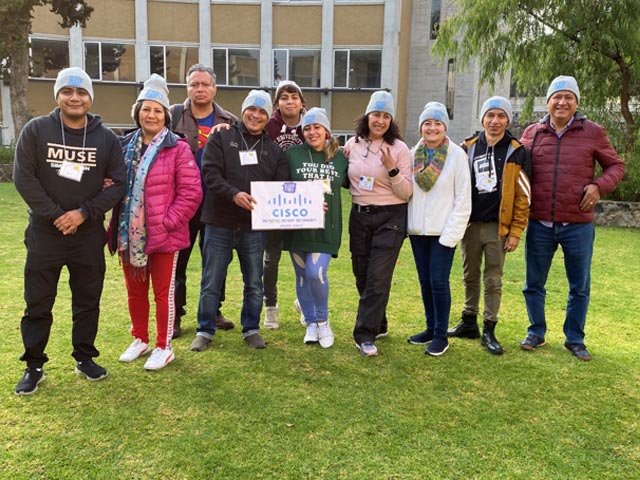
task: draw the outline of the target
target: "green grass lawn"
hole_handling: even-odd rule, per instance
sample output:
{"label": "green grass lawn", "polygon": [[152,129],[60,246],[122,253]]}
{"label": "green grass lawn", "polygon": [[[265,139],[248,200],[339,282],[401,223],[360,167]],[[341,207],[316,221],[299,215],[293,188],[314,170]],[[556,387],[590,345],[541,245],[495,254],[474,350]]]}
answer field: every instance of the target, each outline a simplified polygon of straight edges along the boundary
{"label": "green grass lawn", "polygon": [[[93,384],[72,373],[70,301],[66,272],[60,282],[45,379],[34,396],[17,398],[12,392],[25,366],[17,358],[23,353],[19,325],[24,304],[22,279],[25,251],[22,241],[27,219],[26,207],[11,184],[0,184],[1,219],[0,226],[0,328],[3,338],[0,353],[0,478],[13,479],[424,479],[623,479],[640,478],[640,359],[638,343],[640,308],[640,231],[597,227],[591,298],[586,343],[595,359],[589,363],[579,362],[563,349],[562,325],[567,289],[559,251],[548,284],[548,344],[532,353],[518,349],[528,324],[522,293],[524,271],[523,248],[508,256],[498,337],[506,350],[502,357],[491,356],[474,340],[453,339],[449,351],[439,359],[424,355],[421,347],[409,345],[405,338],[425,326],[419,288],[409,242],[405,243],[396,270],[389,309],[390,337],[377,342],[380,357],[363,359],[358,353],[351,338],[357,299],[345,231],[340,257],[330,263],[330,313],[337,342],[330,350],[302,344],[304,331],[293,308],[294,292],[293,270],[288,255],[283,255],[280,273],[280,330],[263,332],[269,348],[251,351],[243,342],[238,328],[217,334],[210,349],[199,354],[188,349],[195,332],[195,317],[199,284],[199,257],[192,258],[189,281],[189,313],[182,322],[187,332],[173,343],[177,360],[160,372],[143,371],[143,361],[122,365],[117,358],[131,341],[124,283],[117,259],[109,257],[97,346],[102,353],[98,361],[109,370],[109,378]],[[224,313],[238,324],[242,286],[236,262],[231,264]],[[451,279],[453,300],[452,323],[460,315],[463,298],[460,258],[457,252]]]}

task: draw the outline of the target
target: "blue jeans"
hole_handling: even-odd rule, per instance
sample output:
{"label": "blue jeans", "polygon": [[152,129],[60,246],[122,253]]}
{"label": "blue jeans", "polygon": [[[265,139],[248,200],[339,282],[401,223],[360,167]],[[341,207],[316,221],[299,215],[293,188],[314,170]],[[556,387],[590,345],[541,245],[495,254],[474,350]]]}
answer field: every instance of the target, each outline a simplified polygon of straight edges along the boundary
{"label": "blue jeans", "polygon": [[295,251],[291,251],[290,254],[296,275],[296,294],[306,321],[307,325],[317,322],[328,321],[328,305],[329,283],[327,277],[327,272],[329,263],[332,258],[330,254],[322,253],[314,253]]}
{"label": "blue jeans", "polygon": [[446,338],[451,306],[451,298],[449,278],[456,248],[445,247],[439,243],[439,236],[432,236],[410,235],[410,240],[419,278],[426,319],[426,329],[434,332],[434,337]]}
{"label": "blue jeans", "polygon": [[595,231],[593,223],[578,223],[565,225],[556,222],[550,229],[537,221],[531,221],[528,227],[525,247],[526,263],[526,283],[523,291],[530,323],[528,333],[544,338],[546,331],[545,304],[546,291],[545,286],[552,261],[559,244],[563,248],[566,275],[569,285],[569,293],[563,330],[568,343],[583,344],[584,336],[584,329],[590,296],[590,271]]}
{"label": "blue jeans", "polygon": [[241,315],[242,333],[259,329],[263,298],[263,256],[265,240],[265,232],[240,231],[206,225],[205,229],[202,259],[203,266],[200,297],[198,311],[198,335],[210,338],[215,334],[215,328],[216,314],[223,284],[227,274],[228,266],[232,259],[233,249],[236,250],[243,278],[244,288]]}

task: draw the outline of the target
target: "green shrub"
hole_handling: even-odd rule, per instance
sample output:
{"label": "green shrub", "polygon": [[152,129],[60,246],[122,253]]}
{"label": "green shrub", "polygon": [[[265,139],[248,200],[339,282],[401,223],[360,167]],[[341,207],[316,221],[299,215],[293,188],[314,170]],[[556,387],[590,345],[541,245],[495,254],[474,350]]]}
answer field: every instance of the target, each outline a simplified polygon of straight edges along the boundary
{"label": "green shrub", "polygon": [[640,201],[640,155],[633,154],[624,159],[625,163],[625,174],[623,179],[617,187],[615,191],[605,197],[608,200],[621,201],[636,202]]}
{"label": "green shrub", "polygon": [[12,147],[6,147],[0,146],[0,164],[8,164],[13,163],[14,159],[14,152],[16,150]]}

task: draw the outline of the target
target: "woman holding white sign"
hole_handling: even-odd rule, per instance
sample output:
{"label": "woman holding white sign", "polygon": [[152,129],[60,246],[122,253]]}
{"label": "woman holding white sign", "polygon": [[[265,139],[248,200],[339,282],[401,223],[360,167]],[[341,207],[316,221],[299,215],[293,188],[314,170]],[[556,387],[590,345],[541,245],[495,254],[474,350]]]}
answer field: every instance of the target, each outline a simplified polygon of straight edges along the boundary
{"label": "woman holding white sign", "polygon": [[290,147],[285,153],[289,163],[291,181],[322,181],[325,193],[324,197],[327,208],[325,215],[325,225],[323,229],[284,231],[283,236],[283,249],[290,252],[296,276],[296,291],[307,326],[304,343],[309,344],[319,343],[321,347],[328,348],[333,345],[334,336],[329,323],[328,306],[329,283],[327,277],[328,266],[332,257],[337,257],[342,233],[341,194],[340,189],[345,179],[348,161],[340,149],[337,140],[332,137],[329,121],[325,110],[320,108],[312,108],[305,113],[302,122],[305,144]]}
{"label": "woman holding white sign", "polygon": [[389,334],[386,312],[394,269],[406,234],[407,203],[413,192],[410,151],[400,136],[399,129],[395,121],[395,106],[393,96],[387,91],[377,91],[372,94],[364,115],[356,121],[356,135],[347,142],[345,150],[349,152],[349,171],[350,189],[353,202],[349,222],[350,244],[353,272],[360,297],[353,337],[362,355],[375,357],[378,353],[374,341]]}

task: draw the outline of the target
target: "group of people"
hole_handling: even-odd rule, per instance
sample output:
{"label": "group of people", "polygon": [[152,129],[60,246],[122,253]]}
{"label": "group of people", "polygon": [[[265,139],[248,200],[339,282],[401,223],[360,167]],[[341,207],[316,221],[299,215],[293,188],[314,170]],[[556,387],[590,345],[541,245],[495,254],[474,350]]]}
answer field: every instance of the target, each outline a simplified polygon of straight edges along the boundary
{"label": "group of people", "polygon": [[[359,298],[352,337],[362,356],[377,356],[376,340],[389,334],[387,309],[395,265],[405,238],[409,237],[420,284],[426,328],[408,338],[408,343],[426,346],[425,353],[437,357],[447,352],[450,337],[479,338],[490,354],[504,353],[495,333],[501,298],[503,267],[507,253],[515,251],[526,228],[526,281],[524,291],[530,326],[520,348],[530,351],[545,344],[545,284],[556,248],[561,245],[570,288],[564,330],[567,348],[580,360],[592,359],[583,341],[590,290],[590,268],[594,240],[593,211],[600,198],[613,190],[624,174],[624,166],[601,128],[577,111],[581,95],[574,77],[557,76],[547,91],[547,115],[516,140],[507,129],[512,120],[511,103],[504,97],[489,97],[479,113],[483,129],[457,146],[447,135],[449,116],[444,104],[428,101],[418,119],[419,142],[410,150],[400,137],[393,96],[385,91],[373,92],[363,115],[356,120],[355,134],[341,149],[334,137],[326,110],[307,106],[301,88],[293,81],[279,82],[273,103],[269,92],[252,89],[243,101],[239,119],[215,103],[216,79],[212,69],[197,63],[186,74],[188,98],[183,104],[170,105],[166,81],[154,73],[146,82],[131,110],[136,129],[119,138],[103,125],[99,116],[88,113],[94,98],[91,80],[83,70],[73,67],[60,71],[54,85],[55,111],[32,120],[24,127],[16,148],[13,181],[29,208],[29,225],[26,231],[25,310],[21,323],[26,368],[14,391],[19,395],[33,394],[44,377],[43,369],[60,271],[67,266],[72,297],[72,341],[76,372],[95,382],[107,376],[107,370],[94,361],[100,299],[105,270],[103,247],[118,255],[125,278],[133,341],[119,359],[128,363],[148,354],[144,369],[161,370],[175,358],[170,340],[180,335],[186,304],[186,270],[196,240],[203,256],[196,335],[189,347],[193,351],[206,351],[217,330],[235,327],[221,312],[229,265],[236,251],[244,287],[240,319],[243,340],[254,350],[267,347],[259,330],[264,302],[264,328],[279,329],[277,278],[282,249],[288,251],[295,274],[295,305],[306,328],[303,342],[329,348],[335,343],[330,321],[328,267],[339,251],[342,234],[341,188],[349,188],[352,204],[348,222],[352,269]],[[250,190],[251,181],[319,181],[323,183],[325,222],[324,229],[263,232],[251,228],[251,213],[257,202]],[[457,243],[461,244],[466,299],[459,324],[449,330],[451,299],[449,278]],[[153,347],[149,336],[149,287],[153,287],[157,335]],[[477,327],[483,276],[484,288],[483,329]],[[103,219],[111,208],[112,214],[106,232]],[[595,161],[603,171],[595,178]]]}

